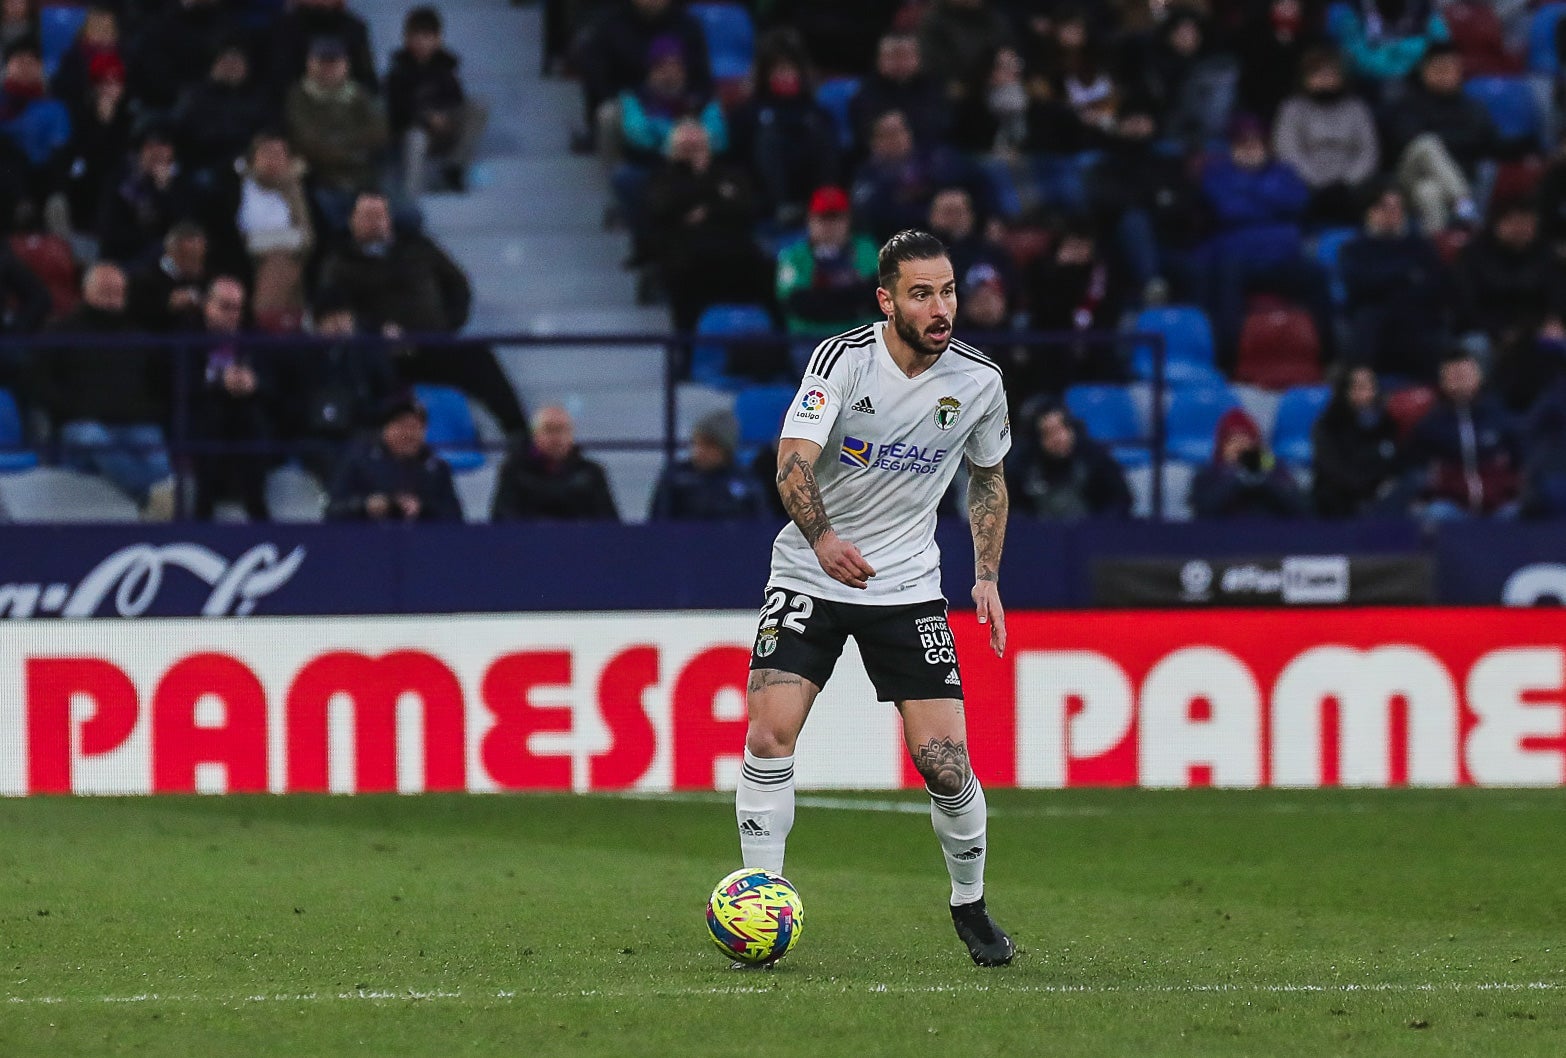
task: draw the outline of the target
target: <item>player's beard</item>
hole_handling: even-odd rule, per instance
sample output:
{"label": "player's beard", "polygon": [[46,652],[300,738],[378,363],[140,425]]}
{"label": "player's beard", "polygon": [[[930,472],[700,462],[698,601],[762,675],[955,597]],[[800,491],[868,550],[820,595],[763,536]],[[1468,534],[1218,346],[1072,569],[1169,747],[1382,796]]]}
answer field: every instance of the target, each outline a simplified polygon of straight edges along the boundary
{"label": "player's beard", "polygon": [[918,354],[931,357],[938,357],[945,352],[951,336],[950,322],[948,320],[946,332],[940,339],[936,339],[921,331],[903,316],[899,310],[894,306],[891,318],[891,322],[898,336]]}

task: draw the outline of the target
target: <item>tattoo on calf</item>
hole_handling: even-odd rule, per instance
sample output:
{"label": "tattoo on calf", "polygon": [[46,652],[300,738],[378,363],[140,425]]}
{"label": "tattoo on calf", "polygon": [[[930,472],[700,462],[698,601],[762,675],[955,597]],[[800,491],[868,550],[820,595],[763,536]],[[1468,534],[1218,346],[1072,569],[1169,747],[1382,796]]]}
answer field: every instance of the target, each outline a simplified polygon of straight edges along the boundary
{"label": "tattoo on calf", "polygon": [[913,752],[915,766],[931,791],[948,797],[960,793],[967,781],[970,772],[966,743],[948,738],[936,739],[932,738]]}

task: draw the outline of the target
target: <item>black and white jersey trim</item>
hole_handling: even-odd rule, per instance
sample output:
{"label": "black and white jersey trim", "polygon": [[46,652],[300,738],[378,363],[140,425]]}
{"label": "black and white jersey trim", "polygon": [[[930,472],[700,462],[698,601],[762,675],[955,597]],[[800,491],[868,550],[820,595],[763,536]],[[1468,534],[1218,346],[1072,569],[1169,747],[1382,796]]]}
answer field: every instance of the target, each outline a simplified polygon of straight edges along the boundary
{"label": "black and white jersey trim", "polygon": [[950,348],[959,355],[967,359],[984,365],[994,370],[1004,379],[1004,373],[999,365],[988,356],[976,348],[954,339],[950,343]]}
{"label": "black and white jersey trim", "polygon": [[813,355],[807,366],[806,374],[828,379],[831,372],[846,351],[857,348],[863,348],[875,342],[875,330],[872,324],[849,331],[823,342]]}

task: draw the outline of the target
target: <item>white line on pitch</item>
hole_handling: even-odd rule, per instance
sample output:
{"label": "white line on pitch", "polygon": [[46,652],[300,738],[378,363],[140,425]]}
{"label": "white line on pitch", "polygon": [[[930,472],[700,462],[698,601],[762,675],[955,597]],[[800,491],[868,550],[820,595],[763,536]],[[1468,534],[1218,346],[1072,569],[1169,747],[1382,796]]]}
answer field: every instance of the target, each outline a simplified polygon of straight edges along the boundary
{"label": "white line on pitch", "polygon": [[[974,993],[1060,995],[1222,995],[1313,994],[1334,995],[1373,994],[1456,994],[1557,992],[1566,987],[1557,982],[1535,981],[1531,982],[1355,983],[1329,984],[1269,984],[1101,985],[1080,984],[994,985],[990,984],[876,985],[816,989],[821,993],[914,995],[921,994]],[[662,997],[672,998],[777,992],[773,985],[723,985],[706,987],[553,991],[501,990],[496,992],[468,993],[439,990],[364,990],[336,992],[253,994],[242,996],[214,996],[149,993],[103,997],[7,996],[3,1001],[11,1006],[116,1004],[233,1005],[268,1003],[305,1003],[464,1000],[481,1003],[499,1000]],[[787,983],[808,990],[813,982],[807,979]]]}

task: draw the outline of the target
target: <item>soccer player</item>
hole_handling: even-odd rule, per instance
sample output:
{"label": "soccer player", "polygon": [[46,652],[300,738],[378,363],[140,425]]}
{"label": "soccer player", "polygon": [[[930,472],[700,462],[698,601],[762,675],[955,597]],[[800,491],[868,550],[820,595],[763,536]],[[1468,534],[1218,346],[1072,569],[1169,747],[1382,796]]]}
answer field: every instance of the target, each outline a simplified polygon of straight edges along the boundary
{"label": "soccer player", "polygon": [[780,433],[777,484],[792,521],[774,543],[769,581],[752,656],[747,698],[748,728],[736,808],[744,864],[782,873],[786,838],[795,816],[793,753],[811,706],[831,674],[848,636],[854,636],[878,697],[900,710],[907,748],[931,795],[931,817],[951,877],[951,919],[976,964],[993,967],[1011,962],[1016,945],[986,912],[983,881],[986,851],[986,801],[968,758],[961,675],[948,622],[934,535],[938,505],[964,456],[970,466],[969,513],[975,549],[974,601],[997,657],[1005,652],[1006,632],[997,579],[1009,506],[1001,461],[1011,445],[1002,374],[992,359],[952,337],[957,305],[954,270],[942,242],[926,232],[902,231],[879,250],[877,299],[886,319],[830,338],[817,346]]}

